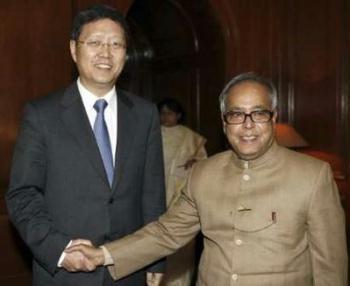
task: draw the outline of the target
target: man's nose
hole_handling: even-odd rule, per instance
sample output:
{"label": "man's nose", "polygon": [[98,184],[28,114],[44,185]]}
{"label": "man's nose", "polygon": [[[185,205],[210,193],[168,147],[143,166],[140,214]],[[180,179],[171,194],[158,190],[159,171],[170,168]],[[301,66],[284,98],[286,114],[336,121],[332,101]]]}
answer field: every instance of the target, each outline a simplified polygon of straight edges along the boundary
{"label": "man's nose", "polygon": [[251,114],[249,114],[245,116],[245,119],[243,123],[242,123],[244,128],[250,128],[254,127],[254,123],[255,124],[251,117]]}
{"label": "man's nose", "polygon": [[100,47],[99,48],[99,54],[101,55],[105,55],[109,56],[111,53],[111,49],[112,49],[110,45],[107,43],[102,43]]}

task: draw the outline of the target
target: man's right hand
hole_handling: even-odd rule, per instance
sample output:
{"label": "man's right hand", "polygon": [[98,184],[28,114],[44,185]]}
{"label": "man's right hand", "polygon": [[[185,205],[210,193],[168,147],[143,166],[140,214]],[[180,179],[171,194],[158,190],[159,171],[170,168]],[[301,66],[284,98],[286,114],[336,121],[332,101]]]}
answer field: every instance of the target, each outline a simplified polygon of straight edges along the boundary
{"label": "man's right hand", "polygon": [[83,244],[72,244],[71,246],[65,249],[66,257],[70,258],[67,264],[68,269],[64,266],[68,271],[75,272],[80,271],[89,272],[95,270],[99,266],[104,265],[104,261],[105,259],[103,251],[101,248],[97,248],[91,245]]}
{"label": "man's right hand", "polygon": [[[61,264],[61,266],[67,270],[67,271],[72,272],[83,271],[88,272],[92,271],[96,269],[96,266],[85,257],[82,253],[78,252],[72,253],[67,253],[65,250],[65,256]],[[76,239],[71,241],[70,246],[81,245],[93,246],[91,242],[91,241],[83,239]]]}

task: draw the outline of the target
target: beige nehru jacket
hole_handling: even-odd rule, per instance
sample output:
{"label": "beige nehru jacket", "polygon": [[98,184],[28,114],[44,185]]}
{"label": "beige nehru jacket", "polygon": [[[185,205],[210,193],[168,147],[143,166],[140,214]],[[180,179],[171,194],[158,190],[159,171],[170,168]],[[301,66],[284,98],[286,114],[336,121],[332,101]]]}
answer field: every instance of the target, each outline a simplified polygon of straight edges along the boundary
{"label": "beige nehru jacket", "polygon": [[156,260],[173,252],[194,237],[201,228],[204,238],[204,249],[200,261],[197,285],[282,286],[299,286],[316,285],[347,286],[347,261],[344,216],[337,189],[328,164],[318,160],[284,148],[274,143],[262,157],[249,162],[238,159],[232,151],[224,152],[196,164],[192,172],[186,189],[175,204],[156,222],[125,238],[105,245],[115,262],[109,269],[114,279],[120,278]]}

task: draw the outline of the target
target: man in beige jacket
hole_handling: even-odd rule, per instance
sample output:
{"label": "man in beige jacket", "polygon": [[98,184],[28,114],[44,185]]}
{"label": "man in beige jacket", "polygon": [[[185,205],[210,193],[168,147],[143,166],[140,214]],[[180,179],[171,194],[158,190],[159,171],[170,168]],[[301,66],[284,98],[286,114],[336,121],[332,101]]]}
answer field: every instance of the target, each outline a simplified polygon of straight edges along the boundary
{"label": "man in beige jacket", "polygon": [[197,285],[220,286],[230,285],[251,286],[305,286],[310,285],[347,286],[347,255],[344,216],[339,199],[338,191],[328,164],[318,160],[282,147],[275,142],[274,131],[277,114],[276,110],[277,100],[276,90],[271,82],[251,73],[238,75],[228,83],[220,96],[223,124],[223,128],[232,149],[197,163],[194,167],[185,190],[177,201],[159,220],[120,240],[106,244],[99,248],[81,245],[71,247],[68,252],[80,251],[85,257],[76,268],[87,271],[99,265],[107,265],[114,279],[118,279],[131,273],[162,257],[172,253],[192,239],[200,230],[204,235],[204,249],[200,261]]}

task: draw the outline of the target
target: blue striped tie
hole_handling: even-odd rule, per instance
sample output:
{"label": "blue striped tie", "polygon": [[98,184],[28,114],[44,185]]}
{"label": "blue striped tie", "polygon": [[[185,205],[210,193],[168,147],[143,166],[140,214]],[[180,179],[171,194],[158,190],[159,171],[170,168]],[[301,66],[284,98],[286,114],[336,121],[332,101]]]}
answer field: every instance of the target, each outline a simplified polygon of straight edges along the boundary
{"label": "blue striped tie", "polygon": [[95,120],[93,129],[95,136],[100,152],[108,179],[110,186],[112,186],[114,170],[113,163],[113,159],[111,145],[108,131],[104,117],[104,111],[108,104],[104,99],[98,99],[94,105],[94,109],[98,112]]}

